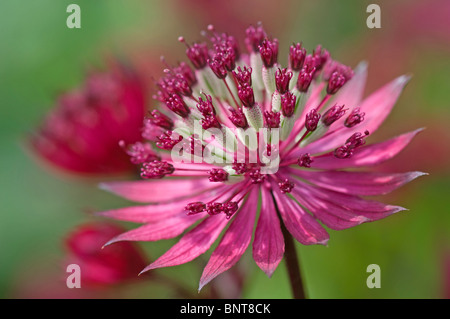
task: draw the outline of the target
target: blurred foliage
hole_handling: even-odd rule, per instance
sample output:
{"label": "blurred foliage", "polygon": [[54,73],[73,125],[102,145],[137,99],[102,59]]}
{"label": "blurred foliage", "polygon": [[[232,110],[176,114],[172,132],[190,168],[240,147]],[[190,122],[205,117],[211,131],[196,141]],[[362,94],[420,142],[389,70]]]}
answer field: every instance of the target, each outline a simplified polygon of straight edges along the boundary
{"label": "blurred foliage", "polygon": [[[0,141],[2,148],[0,160],[1,173],[0,184],[0,298],[13,298],[24,278],[41,275],[33,272],[40,266],[51,275],[64,277],[64,266],[59,264],[62,257],[62,238],[74,226],[90,218],[86,211],[124,206],[123,201],[96,188],[97,181],[55,176],[36,163],[26,152],[25,139],[50,107],[58,93],[79,84],[86,70],[93,66],[102,67],[104,55],[112,53],[121,56],[149,53],[149,60],[164,54],[172,61],[182,58],[183,49],[176,40],[181,33],[194,40],[199,38],[196,24],[187,24],[189,17],[185,10],[176,11],[181,0],[161,1],[98,1],[43,0],[29,1],[1,0],[0,5]],[[383,200],[411,209],[384,220],[343,231],[331,231],[329,247],[298,247],[308,292],[312,298],[439,298],[442,284],[439,255],[449,244],[450,217],[448,192],[450,188],[448,164],[430,176],[424,177]],[[382,6],[382,29],[370,30],[365,25],[367,1],[320,1],[301,1],[294,9],[272,19],[286,19],[286,28],[277,30],[284,56],[291,41],[303,41],[309,51],[321,42],[338,60],[353,65],[363,59],[369,59],[369,85],[370,91],[398,75],[386,60],[378,60],[382,51],[395,49],[384,45],[389,37],[396,22],[387,2],[378,1]],[[413,80],[403,94],[390,118],[380,131],[381,135],[395,134],[421,126],[445,125],[434,120],[449,118],[450,91],[444,87],[449,83],[450,66],[448,57],[450,45],[444,42],[437,46],[423,47],[403,59],[391,61],[401,73],[414,73]],[[270,280],[253,263],[248,250],[241,264],[248,270],[243,298],[290,298],[290,287],[283,262]],[[139,284],[111,292],[109,296],[144,298],[164,298],[172,295],[158,285]],[[158,271],[182,281],[195,293],[201,273],[196,262]],[[82,29],[66,28],[66,6],[75,2],[82,7]],[[382,289],[366,288],[366,266],[373,263],[380,264],[382,273]],[[169,248],[175,240],[158,243],[141,244],[154,259]],[[443,149],[450,147],[437,136],[429,136],[425,131],[422,135],[427,143],[440,143]],[[432,171],[433,167],[416,167],[417,171]],[[398,43],[402,43],[402,37],[414,35],[396,34]]]}

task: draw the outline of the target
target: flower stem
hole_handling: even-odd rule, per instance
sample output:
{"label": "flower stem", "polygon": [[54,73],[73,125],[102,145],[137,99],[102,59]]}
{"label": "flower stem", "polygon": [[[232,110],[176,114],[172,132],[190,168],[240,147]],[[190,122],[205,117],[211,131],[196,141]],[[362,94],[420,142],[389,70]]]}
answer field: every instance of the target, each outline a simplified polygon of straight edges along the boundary
{"label": "flower stem", "polygon": [[286,228],[282,222],[281,224],[282,231],[285,241],[285,261],[287,268],[289,276],[293,298],[296,299],[306,299],[306,296],[299,266],[299,261],[294,241],[292,236]]}

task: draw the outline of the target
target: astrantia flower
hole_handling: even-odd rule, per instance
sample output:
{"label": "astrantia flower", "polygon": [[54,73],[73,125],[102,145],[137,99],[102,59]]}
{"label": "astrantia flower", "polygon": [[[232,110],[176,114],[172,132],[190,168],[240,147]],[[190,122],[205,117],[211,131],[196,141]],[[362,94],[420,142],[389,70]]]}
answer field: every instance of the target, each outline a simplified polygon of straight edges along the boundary
{"label": "astrantia flower", "polygon": [[[116,173],[134,170],[133,164],[123,150],[119,143],[128,144],[142,140],[141,133],[142,119],[145,113],[145,97],[144,88],[140,80],[134,72],[122,65],[116,65],[111,71],[103,73],[95,72],[89,74],[83,87],[66,93],[60,96],[55,109],[48,115],[40,129],[31,139],[31,146],[36,154],[54,167],[76,174],[103,174]],[[129,150],[133,154],[139,153],[139,148],[146,148],[142,145]]]}
{"label": "astrantia flower", "polygon": [[146,259],[143,254],[134,243],[125,242],[101,250],[102,245],[110,238],[119,234],[124,231],[121,227],[107,223],[89,223],[81,225],[69,234],[65,244],[68,251],[67,262],[78,264],[81,269],[81,277],[82,285],[99,286],[122,283],[128,280],[136,279],[136,272],[140,270],[146,263]]}
{"label": "astrantia flower", "polygon": [[[141,177],[153,180],[105,183],[102,187],[129,200],[149,204],[102,212],[102,216],[146,224],[116,237],[108,243],[123,241],[154,241],[176,237],[187,230],[178,243],[143,271],[186,263],[206,252],[222,233],[222,238],[212,254],[200,280],[200,288],[236,263],[250,244],[256,217],[257,223],[253,243],[253,257],[258,266],[270,277],[284,255],[284,240],[281,228],[282,222],[292,236],[304,245],[327,244],[330,237],[324,227],[340,230],[383,218],[400,211],[404,208],[365,199],[360,196],[385,194],[420,176],[420,172],[386,174],[343,170],[377,164],[393,157],[405,147],[420,130],[404,134],[384,142],[367,145],[366,138],[376,130],[388,115],[408,80],[405,76],[395,79],[362,101],[366,77],[366,66],[363,62],[353,71],[348,67],[332,60],[328,52],[319,46],[309,55],[300,44],[291,45],[288,68],[278,63],[278,40],[270,38],[259,24],[246,30],[249,53],[240,52],[232,35],[217,33],[211,25],[208,30],[211,46],[205,43],[189,44],[182,38],[195,71],[179,67],[166,70],[166,76],[158,82],[160,90],[156,97],[162,102],[161,110],[174,126],[146,120],[147,136],[161,148],[160,159],[143,164]],[[243,137],[244,129],[256,131],[259,143],[255,146]],[[177,154],[180,147],[194,162],[180,162],[170,155]],[[189,84],[190,90],[180,90],[179,81]],[[270,134],[264,137],[260,129],[266,129]],[[207,134],[206,129],[215,129]]]}

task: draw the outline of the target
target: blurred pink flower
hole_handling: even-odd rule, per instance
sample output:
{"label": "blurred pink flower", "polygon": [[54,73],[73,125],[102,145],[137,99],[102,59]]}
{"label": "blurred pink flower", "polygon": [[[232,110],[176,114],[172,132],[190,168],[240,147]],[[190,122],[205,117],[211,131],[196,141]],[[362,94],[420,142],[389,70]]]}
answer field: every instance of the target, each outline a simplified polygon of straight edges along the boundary
{"label": "blurred pink flower", "polygon": [[[166,71],[166,75],[158,81],[159,93],[155,96],[166,106],[166,110],[154,111],[146,123],[144,135],[162,149],[168,151],[181,144],[186,154],[202,159],[199,163],[174,161],[169,152],[160,152],[160,159],[142,163],[141,177],[155,181],[114,182],[101,184],[103,188],[132,201],[151,204],[100,212],[101,216],[146,224],[116,237],[107,244],[123,241],[154,241],[176,237],[195,224],[171,249],[142,271],[186,263],[205,253],[224,231],[222,238],[212,254],[200,280],[200,289],[214,278],[230,268],[239,260],[251,242],[255,220],[259,216],[253,243],[253,257],[257,264],[268,276],[272,275],[285,253],[280,218],[291,235],[304,245],[327,244],[330,236],[319,221],[332,230],[340,230],[384,218],[405,208],[365,199],[360,196],[385,194],[424,174],[416,172],[390,174],[343,170],[379,164],[397,155],[420,130],[409,132],[380,143],[365,145],[367,135],[374,133],[389,114],[409,78],[404,75],[387,84],[366,98],[362,99],[367,73],[366,64],[361,64],[354,70],[331,59],[329,53],[319,46],[309,55],[300,44],[292,44],[289,53],[289,68],[283,69],[278,63],[278,40],[269,37],[259,24],[246,30],[247,54],[240,52],[235,37],[219,33],[212,26],[208,27],[212,49],[205,43],[186,44],[186,52],[196,71],[183,64]],[[279,129],[281,142],[250,147],[236,128],[258,130],[262,128]],[[204,158],[211,143],[217,146],[214,155],[227,160],[224,164],[206,162]],[[262,155],[279,154],[279,170],[266,171],[269,167]],[[244,162],[239,161],[234,149],[225,144],[223,135],[231,139],[238,150],[243,146],[245,150]],[[215,128],[214,138],[194,134],[194,125],[199,121],[203,130]]]}
{"label": "blurred pink flower", "polygon": [[146,264],[146,260],[143,254],[134,243],[125,242],[102,249],[103,244],[112,237],[124,232],[122,228],[112,224],[96,222],[80,225],[77,229],[71,232],[66,240],[67,255],[67,264],[76,264],[80,266],[81,272],[81,281],[82,285],[93,286],[102,286],[123,283],[129,280],[136,279],[138,274]]}
{"label": "blurred pink flower", "polygon": [[[450,2],[446,0],[430,0],[426,2],[418,0],[409,0],[407,1],[390,3],[387,7],[388,18],[396,22],[394,26],[395,36],[399,37],[403,35],[415,35],[410,37],[402,37],[402,42],[408,43],[413,46],[417,41],[424,42],[428,44],[434,43],[440,45],[449,49],[448,44],[450,40],[450,34],[448,31],[450,28]],[[397,17],[401,17],[399,20]]]}
{"label": "blurred pink flower", "polygon": [[410,70],[429,66],[423,62],[430,58],[422,53],[432,51],[441,53],[443,57],[449,52],[450,30],[450,2],[446,0],[431,0],[427,1],[415,0],[407,0],[403,1],[391,1],[382,3],[382,19],[384,24],[382,28],[385,32],[377,32],[364,37],[358,48],[352,48],[352,52],[363,53],[371,65],[378,65],[374,69],[371,85],[378,85],[383,79],[391,77],[405,69]]}
{"label": "blurred pink flower", "polygon": [[98,175],[118,173],[135,170],[119,143],[122,139],[126,145],[141,140],[141,127],[146,108],[146,102],[145,91],[139,78],[132,70],[122,65],[114,65],[108,73],[93,72],[89,74],[83,87],[68,92],[60,96],[55,109],[50,112],[39,130],[31,139],[31,146],[35,154],[53,167],[68,172],[77,174]]}

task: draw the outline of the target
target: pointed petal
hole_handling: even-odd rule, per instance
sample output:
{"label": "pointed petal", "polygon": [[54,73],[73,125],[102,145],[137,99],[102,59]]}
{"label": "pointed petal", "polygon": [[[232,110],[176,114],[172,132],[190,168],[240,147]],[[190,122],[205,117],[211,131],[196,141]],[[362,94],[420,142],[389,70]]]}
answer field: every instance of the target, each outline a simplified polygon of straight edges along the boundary
{"label": "pointed petal", "polygon": [[314,161],[310,167],[325,169],[337,169],[375,165],[381,163],[394,157],[395,156],[408,145],[415,135],[423,130],[419,129],[412,132],[406,133],[383,142],[361,147],[355,150],[353,155],[349,158],[345,159],[340,159],[331,154],[322,157],[314,158]]}
{"label": "pointed petal", "polygon": [[199,286],[199,291],[208,283],[213,279],[233,266],[241,257],[250,243],[252,235],[256,212],[258,205],[258,193],[257,188],[253,188],[245,204],[243,205],[230,226],[225,233],[217,247],[212,254],[203,272]]}
{"label": "pointed petal", "polygon": [[366,113],[365,118],[358,130],[368,130],[372,135],[384,121],[390,113],[395,104],[407,83],[409,82],[410,76],[403,75],[395,79],[378,90],[365,99],[360,106],[361,111]]}
{"label": "pointed petal", "polygon": [[100,188],[111,192],[132,201],[138,202],[149,203],[165,202],[177,200],[187,196],[192,196],[198,193],[206,191],[218,187],[206,179],[163,179],[165,180],[121,182],[100,183]]}
{"label": "pointed petal", "polygon": [[[367,62],[363,61],[357,65],[354,71],[354,75],[337,93],[332,101],[330,101],[329,105],[333,105],[336,104],[340,105],[344,105],[348,108],[352,109],[355,107],[359,106],[362,99],[367,78]],[[343,118],[339,119],[343,122]]]}
{"label": "pointed petal", "polygon": [[179,242],[173,246],[168,251],[155,261],[144,269],[141,273],[145,272],[152,269],[174,266],[186,263],[196,258],[207,251],[218,237],[228,222],[228,220],[223,214],[208,217],[193,229],[181,238]]}
{"label": "pointed petal", "polygon": [[293,168],[289,170],[292,174],[304,179],[314,184],[338,192],[357,195],[361,195],[365,196],[386,194],[402,186],[420,176],[426,175],[426,173],[416,172],[398,173],[394,174],[371,172],[357,172],[335,171],[314,171],[294,169]]}
{"label": "pointed petal", "polygon": [[146,224],[142,226],[119,235],[110,240],[110,241],[104,245],[106,246],[119,241],[156,241],[164,239],[169,239],[177,236],[200,219],[205,217],[205,214],[198,214],[190,216],[183,215],[162,220],[155,223]]}
{"label": "pointed petal", "polygon": [[280,226],[280,222],[274,204],[271,194],[266,188],[262,188],[262,198],[261,211],[255,233],[255,237],[253,243],[253,258],[259,267],[265,272],[268,277],[271,277],[277,267],[283,256],[285,247],[284,240]]}
{"label": "pointed petal", "polygon": [[384,218],[397,212],[405,210],[404,208],[398,206],[388,205],[372,200],[366,200],[356,196],[336,192],[313,186],[297,181],[293,193],[296,199],[304,206],[313,213],[315,217],[324,223],[328,227],[336,230],[340,230],[356,226],[362,223],[378,220]]}
{"label": "pointed petal", "polygon": [[363,132],[367,129],[371,135],[373,134],[383,122],[390,113],[407,82],[409,81],[410,77],[406,76],[400,76],[376,91],[364,100],[359,107],[361,111],[365,113],[364,121],[352,128],[343,127],[342,124],[346,117],[341,118],[340,121],[341,125],[334,123],[330,132],[324,137],[306,146],[302,150],[301,152],[315,154],[331,150],[344,144],[346,140],[355,132]]}
{"label": "pointed petal", "polygon": [[277,190],[274,193],[275,198],[280,214],[287,229],[297,241],[304,245],[321,244],[326,245],[329,239],[329,236],[325,229],[310,215],[293,200],[286,195]]}
{"label": "pointed petal", "polygon": [[369,220],[368,218],[345,209],[337,205],[331,201],[325,201],[311,193],[307,188],[295,187],[292,193],[299,202],[302,205],[311,212],[314,216],[330,229],[339,230],[350,228],[358,225]]}
{"label": "pointed petal", "polygon": [[185,207],[187,203],[181,202],[172,203],[155,205],[150,205],[134,206],[122,208],[100,212],[96,212],[95,215],[112,218],[118,220],[134,222],[139,223],[153,223],[161,220],[165,220],[176,215],[182,215]]}
{"label": "pointed petal", "polygon": [[[191,202],[201,201],[206,202],[214,195],[207,192],[198,196],[189,198],[189,200],[181,201],[170,203],[135,206],[122,208],[99,212],[96,212],[95,215],[111,218],[118,220],[140,223],[153,223],[173,217],[177,215],[185,215],[185,206]],[[220,190],[225,189],[226,186],[219,188]]]}

